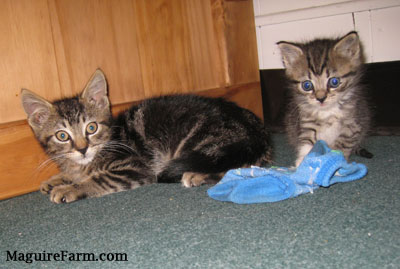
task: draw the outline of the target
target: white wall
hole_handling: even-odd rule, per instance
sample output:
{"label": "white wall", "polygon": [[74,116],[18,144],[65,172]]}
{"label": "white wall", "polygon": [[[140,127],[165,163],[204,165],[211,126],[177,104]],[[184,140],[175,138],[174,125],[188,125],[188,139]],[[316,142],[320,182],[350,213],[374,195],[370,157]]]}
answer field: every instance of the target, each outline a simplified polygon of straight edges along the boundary
{"label": "white wall", "polygon": [[318,37],[338,37],[354,30],[358,31],[363,44],[367,62],[376,62],[400,60],[400,0],[280,0],[253,0],[254,6],[260,69],[283,68],[276,42],[283,40],[297,42],[306,41]]}

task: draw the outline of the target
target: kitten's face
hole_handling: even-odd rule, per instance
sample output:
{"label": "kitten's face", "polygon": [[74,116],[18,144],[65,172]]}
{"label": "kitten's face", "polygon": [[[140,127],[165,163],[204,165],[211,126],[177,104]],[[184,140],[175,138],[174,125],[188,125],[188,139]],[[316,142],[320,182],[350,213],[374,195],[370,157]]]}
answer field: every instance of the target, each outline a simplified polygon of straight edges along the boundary
{"label": "kitten's face", "polygon": [[39,130],[34,129],[37,136],[44,145],[47,152],[53,156],[61,156],[69,159],[79,164],[85,165],[92,161],[95,155],[110,138],[110,115],[92,105],[88,104],[82,99],[78,97],[64,100],[53,103],[54,111],[45,126]]}
{"label": "kitten's face", "polygon": [[105,79],[101,71],[97,71],[92,78],[83,92],[78,96],[64,99],[50,103],[26,89],[22,93],[23,106],[28,115],[28,121],[34,132],[37,138],[50,157],[60,163],[67,159],[81,165],[85,165],[91,162],[96,154],[110,138],[111,134],[110,123],[111,115],[107,96]]}
{"label": "kitten's face", "polygon": [[322,39],[303,44],[295,44],[284,42],[278,42],[281,51],[283,62],[286,68],[286,73],[292,84],[292,88],[296,91],[297,95],[302,101],[315,108],[322,109],[329,108],[337,103],[345,93],[359,78],[359,70],[362,60],[359,40],[357,34],[353,32],[338,40]]}

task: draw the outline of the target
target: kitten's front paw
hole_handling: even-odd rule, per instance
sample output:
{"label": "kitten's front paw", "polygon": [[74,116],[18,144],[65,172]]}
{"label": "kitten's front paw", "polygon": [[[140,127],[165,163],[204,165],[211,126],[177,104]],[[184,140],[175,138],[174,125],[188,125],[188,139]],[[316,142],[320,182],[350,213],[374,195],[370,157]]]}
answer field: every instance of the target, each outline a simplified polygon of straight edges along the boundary
{"label": "kitten's front paw", "polygon": [[40,186],[40,192],[44,194],[49,194],[52,189],[53,189],[53,185],[51,184],[49,183],[51,182],[46,181],[44,182],[42,182]]}
{"label": "kitten's front paw", "polygon": [[82,195],[81,191],[78,189],[73,185],[61,185],[63,186],[58,186],[53,188],[50,193],[50,200],[55,203],[59,204],[60,203],[69,203],[84,198],[84,195]]}
{"label": "kitten's front paw", "polygon": [[53,188],[57,186],[66,184],[70,184],[70,182],[66,180],[64,180],[62,176],[59,174],[50,178],[49,180],[42,182],[39,189],[44,194],[49,194]]}

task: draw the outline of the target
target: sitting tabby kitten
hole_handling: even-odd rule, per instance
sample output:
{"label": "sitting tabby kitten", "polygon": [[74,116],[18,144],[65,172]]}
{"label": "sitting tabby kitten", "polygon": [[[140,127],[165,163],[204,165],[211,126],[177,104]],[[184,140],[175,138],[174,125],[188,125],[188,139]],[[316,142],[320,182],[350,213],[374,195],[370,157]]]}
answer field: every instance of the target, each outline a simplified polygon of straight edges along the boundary
{"label": "sitting tabby kitten", "polygon": [[362,73],[363,59],[359,38],[356,32],[351,32],[339,39],[317,39],[307,43],[300,43],[278,42],[286,72],[291,88],[291,98],[286,116],[286,127],[290,143],[296,147],[297,153],[296,166],[298,166],[317,140],[324,140],[333,149],[341,150],[346,158],[353,152],[365,157],[371,158],[372,154],[361,148],[360,144],[367,134],[370,124],[370,111],[365,96],[365,89],[359,84]]}
{"label": "sitting tabby kitten", "polygon": [[270,149],[268,134],[261,121],[252,113],[222,99],[215,99],[189,95],[166,96],[146,100],[114,118],[111,116],[105,76],[98,69],[94,74],[81,94],[77,96],[56,101],[51,103],[27,90],[22,90],[22,103],[35,136],[51,159],[57,163],[61,172],[41,184],[40,191],[50,194],[51,201],[59,204],[89,197],[98,197],[111,193],[136,188],[142,185],[160,182],[181,182],[185,187],[198,186],[204,183],[216,183],[228,169],[252,165],[261,165],[270,161]]}

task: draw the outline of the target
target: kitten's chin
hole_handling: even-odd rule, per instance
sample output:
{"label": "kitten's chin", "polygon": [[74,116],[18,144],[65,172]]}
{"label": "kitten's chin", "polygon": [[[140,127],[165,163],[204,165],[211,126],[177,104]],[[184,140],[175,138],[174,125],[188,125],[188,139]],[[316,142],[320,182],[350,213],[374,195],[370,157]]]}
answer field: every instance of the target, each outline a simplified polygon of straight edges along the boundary
{"label": "kitten's chin", "polygon": [[75,160],[75,162],[81,165],[86,165],[90,163],[93,159],[95,157],[84,157],[86,158],[82,158],[79,160]]}

